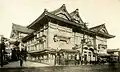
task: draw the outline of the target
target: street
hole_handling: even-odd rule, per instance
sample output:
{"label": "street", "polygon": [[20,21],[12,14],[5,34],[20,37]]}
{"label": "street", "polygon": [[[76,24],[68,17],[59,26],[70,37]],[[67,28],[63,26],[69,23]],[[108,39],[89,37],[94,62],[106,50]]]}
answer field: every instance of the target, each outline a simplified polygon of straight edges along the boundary
{"label": "street", "polygon": [[[22,68],[23,67],[40,67],[49,66],[49,65],[41,63],[28,61],[24,61],[23,64]],[[20,68],[20,61],[13,61],[15,62],[11,62],[8,64],[3,66],[3,68]]]}
{"label": "street", "polygon": [[44,64],[32,62],[26,61],[28,62],[24,62],[23,67],[20,67],[18,63],[20,62],[14,62],[4,66],[3,68],[0,68],[0,72],[119,72],[120,70],[120,65],[116,64],[111,66],[106,64],[104,65],[87,65],[73,66],[51,66]]}

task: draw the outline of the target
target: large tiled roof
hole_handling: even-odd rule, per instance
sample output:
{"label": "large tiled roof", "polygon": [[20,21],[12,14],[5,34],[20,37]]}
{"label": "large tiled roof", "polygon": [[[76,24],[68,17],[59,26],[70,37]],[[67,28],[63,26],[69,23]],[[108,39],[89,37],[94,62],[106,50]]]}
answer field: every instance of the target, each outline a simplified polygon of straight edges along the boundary
{"label": "large tiled roof", "polygon": [[[65,4],[63,4],[61,7],[53,11],[49,12],[45,9],[45,11],[42,13],[42,15],[37,18],[34,22],[29,25],[28,28],[30,28],[35,25],[34,24],[36,24],[37,22],[40,21],[43,17],[48,16],[54,18],[54,19],[59,19],[60,21],[66,22],[70,24],[77,25],[77,26],[81,26],[82,28],[84,28],[84,22],[82,20],[79,14],[78,9],[70,13],[69,14],[66,8]],[[76,20],[78,20],[76,21]],[[79,21],[77,22],[77,21]],[[86,27],[85,28],[86,28]]]}
{"label": "large tiled roof", "polygon": [[12,29],[17,31],[20,32],[28,34],[33,32],[34,30],[33,29],[29,29],[26,27],[19,25],[13,23]]}
{"label": "large tiled roof", "polygon": [[38,22],[43,18],[46,16],[47,16],[60,21],[65,22],[72,25],[83,28],[85,28],[83,24],[72,22],[74,21],[70,21],[60,17],[51,13],[46,10],[42,13],[42,15],[38,17],[35,21],[28,26],[26,27],[31,28],[33,27],[31,26],[35,26],[34,25],[38,23],[36,22]]}
{"label": "large tiled roof", "polygon": [[[58,22],[63,22],[69,25],[75,26],[84,32],[89,34],[93,36],[94,35],[96,35],[96,32],[98,34],[97,32],[99,31],[99,36],[107,38],[111,38],[115,36],[110,35],[107,31],[107,29],[106,29],[104,24],[90,28],[91,29],[88,29],[84,22],[82,20],[79,14],[78,9],[77,9],[74,11],[70,13],[69,14],[67,10],[65,5],[64,3],[61,7],[51,12],[49,12],[45,9],[43,13],[33,22],[28,26],[26,27],[28,28],[35,29],[38,25],[36,24],[41,24],[46,21],[42,21],[46,19],[48,21],[49,18],[51,18],[51,20],[58,20]],[[105,33],[101,32],[100,31],[102,27],[103,29],[103,26],[106,30]]]}

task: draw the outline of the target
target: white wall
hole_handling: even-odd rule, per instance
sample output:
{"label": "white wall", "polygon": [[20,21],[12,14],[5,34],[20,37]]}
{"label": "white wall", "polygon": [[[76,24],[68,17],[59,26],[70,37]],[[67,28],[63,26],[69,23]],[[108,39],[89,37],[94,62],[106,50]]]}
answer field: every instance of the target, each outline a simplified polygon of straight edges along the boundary
{"label": "white wall", "polygon": [[[49,30],[49,34],[48,37],[49,35],[48,40],[48,47],[57,49],[58,48],[59,49],[63,48],[68,49],[72,49],[74,40],[73,38],[75,38],[73,36],[72,29],[66,27],[60,26],[56,24],[49,22],[49,27],[48,32]],[[54,39],[54,35],[60,36],[58,38],[59,41],[61,38],[66,38],[64,39],[68,40],[68,43],[61,41],[54,42],[53,37]],[[71,39],[67,39],[68,38],[69,38]]]}
{"label": "white wall", "polygon": [[100,37],[96,36],[96,40],[97,50],[99,50],[98,54],[99,53],[107,53],[107,48],[105,49],[102,48],[98,49],[98,44],[108,45],[107,44],[107,39]]}

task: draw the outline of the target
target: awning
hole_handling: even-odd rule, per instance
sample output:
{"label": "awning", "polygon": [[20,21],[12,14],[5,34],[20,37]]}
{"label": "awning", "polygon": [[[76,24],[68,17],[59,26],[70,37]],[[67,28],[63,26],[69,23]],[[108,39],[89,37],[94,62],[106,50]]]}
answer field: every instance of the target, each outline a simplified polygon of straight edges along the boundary
{"label": "awning", "polygon": [[34,51],[29,52],[29,54],[34,55],[41,55],[50,53],[54,53],[54,54],[58,52],[58,50],[54,49],[42,49],[44,50]]}
{"label": "awning", "polygon": [[98,56],[101,57],[109,57],[110,55],[111,54],[103,53],[99,53]]}
{"label": "awning", "polygon": [[61,49],[60,52],[64,52],[71,53],[78,53],[79,51],[78,50],[68,49]]}
{"label": "awning", "polygon": [[118,57],[120,55],[113,54],[109,56],[115,57]]}
{"label": "awning", "polygon": [[41,51],[31,51],[27,53],[30,53],[28,54],[38,53]]}

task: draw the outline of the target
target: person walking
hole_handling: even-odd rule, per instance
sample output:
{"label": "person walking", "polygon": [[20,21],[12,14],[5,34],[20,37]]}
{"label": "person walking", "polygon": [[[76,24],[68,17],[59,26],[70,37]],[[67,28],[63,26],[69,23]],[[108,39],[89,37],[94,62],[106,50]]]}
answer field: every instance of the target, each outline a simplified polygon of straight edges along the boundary
{"label": "person walking", "polygon": [[1,67],[3,67],[4,61],[4,55],[5,49],[5,45],[4,41],[1,41],[0,46],[0,55],[1,53],[0,57],[0,61]]}
{"label": "person walking", "polygon": [[17,61],[17,52],[15,48],[13,48],[12,53],[12,61]]}
{"label": "person walking", "polygon": [[27,59],[27,55],[28,53],[26,47],[24,50],[24,58],[25,62],[27,60],[26,57]]}
{"label": "person walking", "polygon": [[24,52],[23,48],[20,52],[20,59],[19,57],[20,63],[21,68],[23,65],[24,56]]}
{"label": "person walking", "polygon": [[17,60],[21,59],[20,58],[20,50],[18,48],[17,53]]}
{"label": "person walking", "polygon": [[23,59],[22,54],[19,59],[20,59],[20,65],[22,68],[23,64]]}

